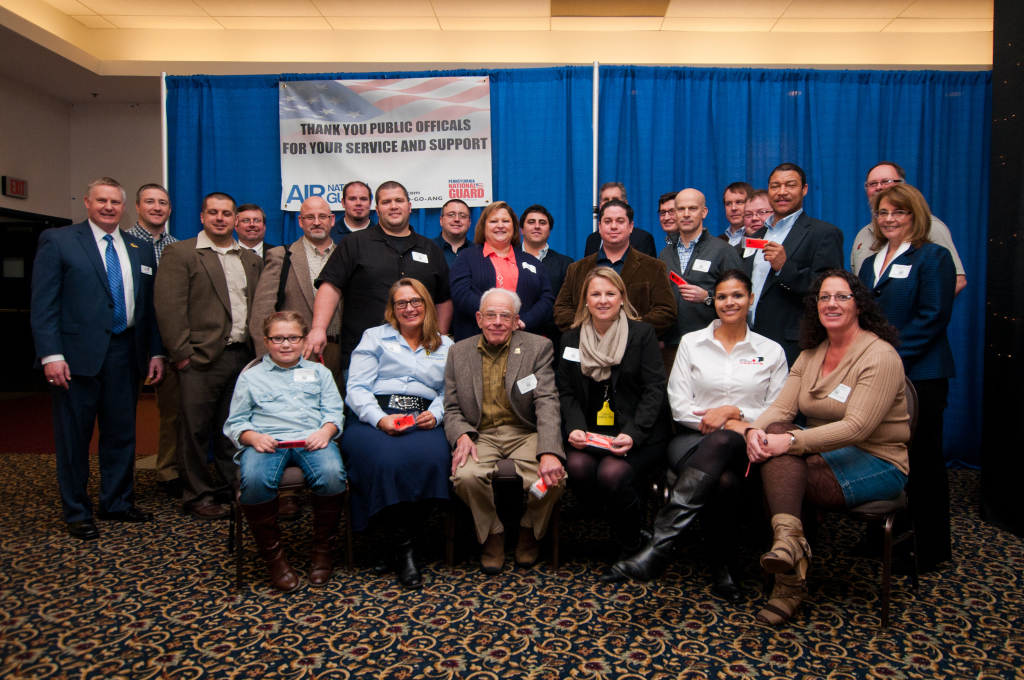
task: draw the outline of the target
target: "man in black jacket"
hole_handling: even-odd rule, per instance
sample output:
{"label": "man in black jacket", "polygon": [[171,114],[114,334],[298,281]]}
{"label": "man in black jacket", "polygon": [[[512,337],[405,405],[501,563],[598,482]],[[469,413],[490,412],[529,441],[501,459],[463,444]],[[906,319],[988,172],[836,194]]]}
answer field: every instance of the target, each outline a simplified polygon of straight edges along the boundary
{"label": "man in black jacket", "polygon": [[773,170],[769,179],[769,202],[774,213],[753,237],[770,241],[762,249],[746,248],[743,259],[744,271],[752,278],[754,299],[750,314],[750,322],[754,331],[779,343],[784,348],[789,366],[793,365],[799,354],[799,322],[803,314],[803,299],[812,282],[827,269],[844,269],[843,234],[835,225],[809,217],[803,210],[803,199],[808,190],[805,172],[796,164],[784,163]]}
{"label": "man in black jacket", "polygon": [[[634,227],[629,238],[630,246],[640,252],[653,258],[657,258],[657,250],[654,238],[650,232]],[[609,201],[616,198],[627,204],[625,186],[620,182],[609,182],[602,185],[599,192],[599,208]],[[599,231],[595,231],[586,238],[584,257],[594,254],[601,248],[602,243]]]}
{"label": "man in black jacket", "polygon": [[[573,263],[573,259],[548,247],[548,239],[554,224],[554,218],[544,206],[536,204],[526,208],[521,217],[522,245],[525,252],[541,260],[550,284],[553,294],[557,296],[565,280],[569,266]],[[553,319],[547,324],[545,334],[552,342],[555,354],[553,368],[557,371],[560,349],[561,333]]]}

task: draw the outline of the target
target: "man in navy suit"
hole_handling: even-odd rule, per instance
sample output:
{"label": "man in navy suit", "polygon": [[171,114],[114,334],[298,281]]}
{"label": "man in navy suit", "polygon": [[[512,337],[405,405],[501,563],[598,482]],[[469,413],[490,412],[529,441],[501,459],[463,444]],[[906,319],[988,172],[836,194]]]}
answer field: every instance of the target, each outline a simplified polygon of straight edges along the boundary
{"label": "man in navy suit", "polygon": [[789,365],[793,365],[799,355],[799,324],[803,314],[803,299],[811,284],[821,272],[831,269],[843,269],[843,234],[836,226],[810,217],[803,211],[803,200],[808,190],[805,171],[793,163],[783,163],[773,170],[769,179],[768,200],[774,212],[752,238],[769,240],[763,249],[745,248],[743,252],[744,271],[752,278],[754,299],[748,319],[754,331],[782,345]]}
{"label": "man in navy suit", "polygon": [[265,212],[258,204],[244,204],[238,206],[235,218],[235,230],[240,246],[256,253],[265,263],[270,250],[277,246],[265,243],[264,238],[267,226]]}
{"label": "man in navy suit", "polygon": [[104,177],[89,184],[84,201],[89,220],[64,228],[48,229],[41,234],[32,276],[31,323],[38,367],[42,367],[51,390],[58,479],[64,514],[70,536],[85,540],[99,537],[87,488],[89,473],[89,445],[96,419],[99,423],[99,462],[101,476],[98,519],[128,522],[148,522],[154,517],[132,505],[137,391],[141,374],[146,374],[150,384],[161,382],[164,374],[163,350],[153,308],[153,284],[157,262],[152,245],[122,232],[118,227],[126,202],[125,191],[116,180]]}

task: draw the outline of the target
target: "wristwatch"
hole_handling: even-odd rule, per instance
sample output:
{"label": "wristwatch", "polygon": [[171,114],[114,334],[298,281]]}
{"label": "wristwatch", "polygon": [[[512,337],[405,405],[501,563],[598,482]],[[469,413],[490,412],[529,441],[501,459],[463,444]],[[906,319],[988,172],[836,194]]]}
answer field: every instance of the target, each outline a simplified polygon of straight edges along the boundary
{"label": "wristwatch", "polygon": [[706,297],[703,302],[706,306],[710,306],[709,307],[713,305],[713,299],[711,295],[707,293],[707,297]]}

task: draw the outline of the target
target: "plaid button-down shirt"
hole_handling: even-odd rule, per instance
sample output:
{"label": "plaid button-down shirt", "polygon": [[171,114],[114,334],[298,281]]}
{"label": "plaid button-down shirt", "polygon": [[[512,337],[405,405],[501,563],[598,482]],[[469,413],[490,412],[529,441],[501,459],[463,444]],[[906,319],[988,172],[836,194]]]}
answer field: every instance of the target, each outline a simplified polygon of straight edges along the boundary
{"label": "plaid button-down shirt", "polygon": [[144,228],[137,222],[127,233],[135,237],[150,243],[153,245],[158,266],[164,247],[179,240],[172,236],[165,229],[159,238],[154,238],[151,233]]}

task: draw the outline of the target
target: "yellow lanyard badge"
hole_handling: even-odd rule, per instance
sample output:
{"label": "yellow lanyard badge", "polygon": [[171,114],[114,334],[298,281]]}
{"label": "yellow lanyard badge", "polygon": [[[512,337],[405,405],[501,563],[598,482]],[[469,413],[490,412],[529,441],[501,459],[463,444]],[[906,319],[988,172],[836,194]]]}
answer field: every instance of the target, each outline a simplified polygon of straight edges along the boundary
{"label": "yellow lanyard badge", "polygon": [[608,386],[605,387],[605,399],[602,407],[598,412],[596,418],[596,424],[599,426],[614,426],[615,422],[615,417],[614,413],[610,407],[608,399]]}

